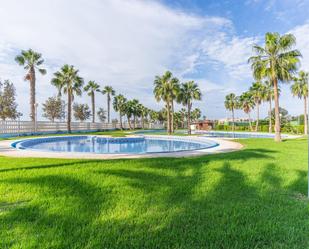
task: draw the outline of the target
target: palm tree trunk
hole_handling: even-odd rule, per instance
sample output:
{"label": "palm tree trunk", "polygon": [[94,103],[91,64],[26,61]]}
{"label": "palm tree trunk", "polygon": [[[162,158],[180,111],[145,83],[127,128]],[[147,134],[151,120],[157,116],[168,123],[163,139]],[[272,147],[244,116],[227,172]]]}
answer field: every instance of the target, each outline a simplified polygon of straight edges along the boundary
{"label": "palm tree trunk", "polygon": [[68,110],[67,121],[67,127],[68,133],[71,133],[71,112],[72,98],[72,94],[70,88],[68,91],[68,108],[67,112]]}
{"label": "palm tree trunk", "polygon": [[134,115],[133,120],[134,118],[133,122],[134,120],[133,127],[135,130],[136,128],[137,123],[136,125],[137,121],[136,115]]}
{"label": "palm tree trunk", "polygon": [[251,119],[250,112],[248,112],[249,121],[249,125],[250,131],[254,130],[252,128]]}
{"label": "palm tree trunk", "polygon": [[171,128],[170,123],[171,125],[170,118],[170,104],[168,100],[167,103],[167,107],[166,105],[167,109],[167,130],[168,134],[171,134]]}
{"label": "palm tree trunk", "polygon": [[132,130],[131,121],[129,116],[127,114],[128,126],[129,124],[129,129]]}
{"label": "palm tree trunk", "polygon": [[144,116],[142,114],[141,119],[142,125],[142,129],[144,129]]}
{"label": "palm tree trunk", "polygon": [[281,140],[281,134],[280,121],[279,104],[278,84],[278,82],[276,78],[273,79],[274,90],[274,94],[275,110],[275,140],[276,142],[280,142]]}
{"label": "palm tree trunk", "polygon": [[93,114],[92,119],[92,123],[95,123],[95,96],[93,91],[91,94],[92,108],[92,116]]}
{"label": "palm tree trunk", "polygon": [[174,133],[174,102],[172,99],[171,104],[171,133]]}
{"label": "palm tree trunk", "polygon": [[308,125],[308,121],[307,108],[307,98],[308,97],[304,96],[304,134],[307,135],[308,133],[308,127],[307,129]]}
{"label": "palm tree trunk", "polygon": [[110,96],[111,95],[107,94],[107,99],[108,113],[108,123],[110,123]]}
{"label": "palm tree trunk", "polygon": [[191,105],[189,100],[187,108],[188,110],[187,109],[188,113],[187,118],[188,134],[191,135],[191,123],[190,125],[191,121]]}
{"label": "palm tree trunk", "polygon": [[30,111],[31,109],[30,117],[31,121],[35,122],[35,107],[36,101],[35,97],[36,93],[35,84],[35,72],[34,67],[31,67],[29,71],[29,73],[30,79],[29,77],[30,83]]}
{"label": "palm tree trunk", "polygon": [[259,121],[259,103],[257,103],[257,118],[255,130],[257,132],[258,131]]}
{"label": "palm tree trunk", "polygon": [[270,96],[269,105],[269,133],[272,133],[272,119],[271,115],[272,109],[272,101]]}
{"label": "palm tree trunk", "polygon": [[235,123],[234,112],[234,108],[232,108],[232,130],[234,133],[235,129]]}
{"label": "palm tree trunk", "polygon": [[122,114],[120,110],[119,112],[119,119],[120,125],[120,129],[123,130],[122,121]]}

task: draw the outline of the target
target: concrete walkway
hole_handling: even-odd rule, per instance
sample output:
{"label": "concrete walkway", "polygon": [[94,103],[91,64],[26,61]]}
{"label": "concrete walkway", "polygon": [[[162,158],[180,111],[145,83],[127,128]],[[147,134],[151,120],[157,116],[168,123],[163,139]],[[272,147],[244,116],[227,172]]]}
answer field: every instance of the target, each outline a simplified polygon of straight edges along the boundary
{"label": "concrete walkway", "polygon": [[0,141],[0,155],[3,156],[12,157],[51,158],[81,159],[109,159],[132,158],[145,158],[168,157],[187,157],[204,155],[208,154],[225,153],[240,150],[243,146],[239,143],[222,139],[191,136],[182,137],[176,136],[145,135],[145,137],[160,138],[176,138],[186,140],[197,141],[207,141],[211,140],[219,144],[218,146],[212,148],[201,150],[186,151],[176,152],[140,154],[99,154],[93,153],[71,152],[50,152],[35,150],[20,150],[12,147],[11,144],[19,140],[8,140]]}

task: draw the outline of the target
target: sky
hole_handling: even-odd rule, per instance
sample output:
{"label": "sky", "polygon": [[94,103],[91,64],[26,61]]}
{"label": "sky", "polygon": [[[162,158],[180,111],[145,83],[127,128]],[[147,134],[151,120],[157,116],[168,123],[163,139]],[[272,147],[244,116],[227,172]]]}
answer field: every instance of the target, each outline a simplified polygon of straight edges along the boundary
{"label": "sky", "polygon": [[[300,69],[309,71],[309,19],[308,14],[309,0],[152,0],[43,0],[30,0],[26,1],[14,0],[0,0],[0,80],[11,79],[17,90],[18,110],[24,113],[23,119],[29,120],[29,82],[24,81],[25,70],[14,61],[15,56],[23,49],[32,49],[41,53],[45,61],[44,66],[48,73],[44,76],[37,75],[37,98],[40,116],[42,103],[48,98],[57,94],[57,90],[50,83],[53,74],[65,64],[74,65],[86,82],[93,79],[102,86],[111,85],[119,94],[123,94],[129,99],[136,98],[147,107],[159,110],[165,105],[160,102],[156,102],[153,96],[153,82],[156,75],[161,75],[168,69],[183,82],[194,80],[202,90],[203,96],[202,101],[194,102],[194,107],[200,108],[205,116],[210,119],[230,117],[230,113],[226,111],[223,104],[225,95],[232,92],[238,95],[247,90],[254,80],[247,60],[252,54],[252,44],[262,44],[266,32],[292,33],[296,36],[297,44],[296,48],[300,50],[303,56]],[[290,85],[283,85],[279,104],[292,115],[302,114],[303,110],[303,102],[290,95]],[[106,97],[99,93],[96,96],[96,106],[106,108]],[[90,98],[86,93],[80,98],[74,98],[77,103],[90,103]],[[266,117],[268,104],[263,104],[260,116]],[[238,111],[236,117],[246,117],[242,112]],[[112,117],[118,116],[113,112]]]}

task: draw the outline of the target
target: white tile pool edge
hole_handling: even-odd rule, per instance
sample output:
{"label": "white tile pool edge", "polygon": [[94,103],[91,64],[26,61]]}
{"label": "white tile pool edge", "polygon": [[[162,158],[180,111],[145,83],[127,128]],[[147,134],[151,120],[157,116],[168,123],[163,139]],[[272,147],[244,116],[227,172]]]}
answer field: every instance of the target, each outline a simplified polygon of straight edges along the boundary
{"label": "white tile pool edge", "polygon": [[[144,158],[167,157],[186,157],[220,153],[232,152],[233,151],[240,150],[243,146],[239,143],[232,141],[214,138],[210,138],[191,136],[182,137],[178,136],[154,135],[143,135],[144,137],[155,138],[170,139],[174,139],[186,141],[192,141],[199,142],[212,141],[218,143],[218,146],[210,148],[200,150],[196,150],[176,152],[148,153],[150,154],[95,154],[91,153],[69,152],[51,152],[28,150],[20,150],[12,147],[11,144],[21,140],[8,140],[0,141],[0,156],[17,157],[54,158],[81,159],[110,159],[133,158]],[[136,135],[135,135],[134,135],[128,137],[132,137],[141,137]],[[111,137],[109,136],[100,136],[100,135],[96,137]],[[35,139],[34,137],[29,139]]]}

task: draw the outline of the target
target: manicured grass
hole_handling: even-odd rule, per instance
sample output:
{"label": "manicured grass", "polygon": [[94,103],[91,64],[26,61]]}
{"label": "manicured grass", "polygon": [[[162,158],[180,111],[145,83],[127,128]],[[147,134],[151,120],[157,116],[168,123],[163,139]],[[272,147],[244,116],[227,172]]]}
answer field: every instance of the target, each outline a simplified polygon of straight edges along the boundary
{"label": "manicured grass", "polygon": [[192,158],[171,158],[103,161],[95,160],[73,160],[0,158],[0,248],[226,248],[230,249],[253,248],[309,248],[309,203],[305,197],[307,189],[307,140],[302,139],[285,141],[279,144],[267,139],[241,140],[245,145],[245,150],[228,154],[215,155]]}

